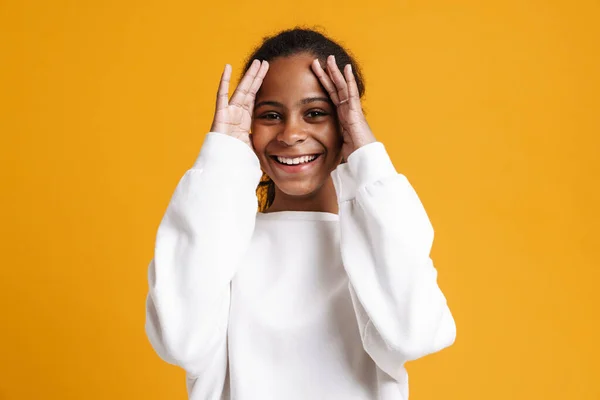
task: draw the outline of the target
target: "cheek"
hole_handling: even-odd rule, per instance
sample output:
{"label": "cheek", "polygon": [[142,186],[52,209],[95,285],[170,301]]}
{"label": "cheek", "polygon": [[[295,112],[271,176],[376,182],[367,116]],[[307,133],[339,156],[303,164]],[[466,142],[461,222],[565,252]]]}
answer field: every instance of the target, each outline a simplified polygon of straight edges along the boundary
{"label": "cheek", "polygon": [[325,131],[324,129],[323,140],[324,142],[329,149],[333,151],[340,151],[343,143],[343,139],[340,131],[338,127],[337,122],[334,121],[326,127]]}
{"label": "cheek", "polygon": [[327,147],[329,155],[328,158],[328,168],[333,169],[342,162],[342,154],[343,138],[340,130],[337,124],[332,124],[327,130],[323,136],[323,144]]}
{"label": "cheek", "polygon": [[260,162],[262,170],[268,172],[268,168],[269,168],[265,154],[267,148],[271,140],[271,132],[263,126],[253,124],[250,137],[254,150]]}
{"label": "cheek", "polygon": [[250,136],[255,150],[259,156],[264,152],[267,145],[269,141],[269,137],[268,130],[261,126],[257,124],[252,124],[251,132]]}

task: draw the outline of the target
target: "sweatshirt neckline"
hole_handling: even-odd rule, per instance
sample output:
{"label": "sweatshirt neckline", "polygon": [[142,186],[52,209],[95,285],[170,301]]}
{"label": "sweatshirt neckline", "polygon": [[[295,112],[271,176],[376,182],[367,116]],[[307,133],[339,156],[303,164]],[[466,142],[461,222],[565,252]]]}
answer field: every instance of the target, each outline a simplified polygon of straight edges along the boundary
{"label": "sweatshirt neckline", "polygon": [[278,211],[276,212],[267,213],[257,212],[257,219],[266,220],[293,220],[316,221],[339,221],[339,215],[327,212],[311,211]]}

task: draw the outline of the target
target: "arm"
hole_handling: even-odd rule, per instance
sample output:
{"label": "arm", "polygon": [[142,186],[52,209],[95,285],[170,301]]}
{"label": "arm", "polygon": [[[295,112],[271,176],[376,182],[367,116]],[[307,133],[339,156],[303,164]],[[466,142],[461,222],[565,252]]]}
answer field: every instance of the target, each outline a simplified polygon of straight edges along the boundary
{"label": "arm", "polygon": [[245,74],[230,101],[228,97],[231,66],[226,64],[217,94],[215,115],[211,129],[205,140],[197,161],[183,177],[177,187],[158,230],[154,258],[149,267],[149,291],[146,304],[146,333],[153,347],[165,361],[183,367],[189,376],[196,377],[203,373],[208,373],[200,384],[217,393],[225,380],[227,360],[226,341],[230,300],[230,283],[248,247],[253,232],[257,208],[256,188],[262,174],[258,159],[253,150],[249,133],[255,96],[268,69],[268,63],[255,60]]}
{"label": "arm", "polygon": [[404,363],[449,346],[455,339],[455,325],[445,299],[437,284],[437,274],[429,256],[433,238],[433,229],[417,195],[405,177],[396,172],[382,144],[377,142],[364,116],[357,84],[350,64],[344,65],[342,74],[333,56],[328,56],[325,71],[317,59],[311,66],[336,106],[343,139],[342,156],[348,162],[339,166],[332,174],[339,204],[342,258],[349,277],[351,294],[364,347],[379,367],[396,380],[404,380]]}
{"label": "arm", "polygon": [[454,342],[456,330],[454,321],[443,294],[437,284],[437,272],[429,256],[433,239],[433,230],[426,213],[416,193],[404,175],[397,174],[382,144],[377,142],[361,147],[349,156],[348,163],[340,165],[332,174],[338,197],[340,218],[342,259],[350,280],[350,290],[364,347],[380,368],[395,379],[401,379],[403,363],[443,349]]}
{"label": "arm", "polygon": [[230,282],[247,248],[253,232],[257,207],[256,188],[261,175],[258,159],[249,147],[238,139],[219,133],[208,133],[197,161],[191,169],[185,173],[177,187],[158,230],[154,258],[149,267],[149,292],[147,297],[146,326],[147,335],[154,349],[165,361],[182,367],[191,375],[198,375],[214,363],[223,363],[214,358],[224,354],[229,308]]}

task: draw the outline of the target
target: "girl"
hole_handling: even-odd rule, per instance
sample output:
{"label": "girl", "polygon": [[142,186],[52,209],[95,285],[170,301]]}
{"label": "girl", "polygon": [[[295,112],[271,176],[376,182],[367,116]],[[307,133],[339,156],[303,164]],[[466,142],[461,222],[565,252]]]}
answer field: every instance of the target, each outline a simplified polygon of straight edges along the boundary
{"label": "girl", "polygon": [[[214,121],[193,167],[181,178],[157,232],[155,256],[149,267],[149,293],[147,299],[146,332],[153,347],[163,360],[186,369],[189,399],[298,400],[329,399],[360,400],[408,400],[408,380],[405,363],[453,344],[456,325],[436,281],[437,274],[429,255],[434,231],[415,191],[404,176],[397,173],[382,143],[377,142],[365,119],[360,102],[365,89],[357,64],[342,47],[314,30],[294,29],[266,39],[250,58],[238,87],[228,100],[231,66],[226,66],[219,85]],[[261,203],[257,213],[257,185]]]}

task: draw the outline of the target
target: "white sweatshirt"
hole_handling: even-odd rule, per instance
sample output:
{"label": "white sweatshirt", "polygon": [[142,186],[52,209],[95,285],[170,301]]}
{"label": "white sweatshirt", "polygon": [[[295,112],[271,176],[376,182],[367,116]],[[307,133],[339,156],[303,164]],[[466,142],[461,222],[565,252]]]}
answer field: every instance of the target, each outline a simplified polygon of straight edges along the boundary
{"label": "white sweatshirt", "polygon": [[154,258],[149,267],[149,293],[147,298],[146,331],[151,344],[162,359],[185,369],[190,400],[233,400],[408,400],[408,377],[403,364],[451,345],[455,338],[455,323],[436,280],[437,274],[429,255],[433,239],[433,228],[417,195],[405,177],[396,172],[383,145],[378,142],[360,148],[332,173],[339,204],[339,215],[322,212],[291,212],[257,213],[256,187],[262,174],[257,156],[240,140],[215,132],[208,134],[195,165],[181,178],[158,230]]}

